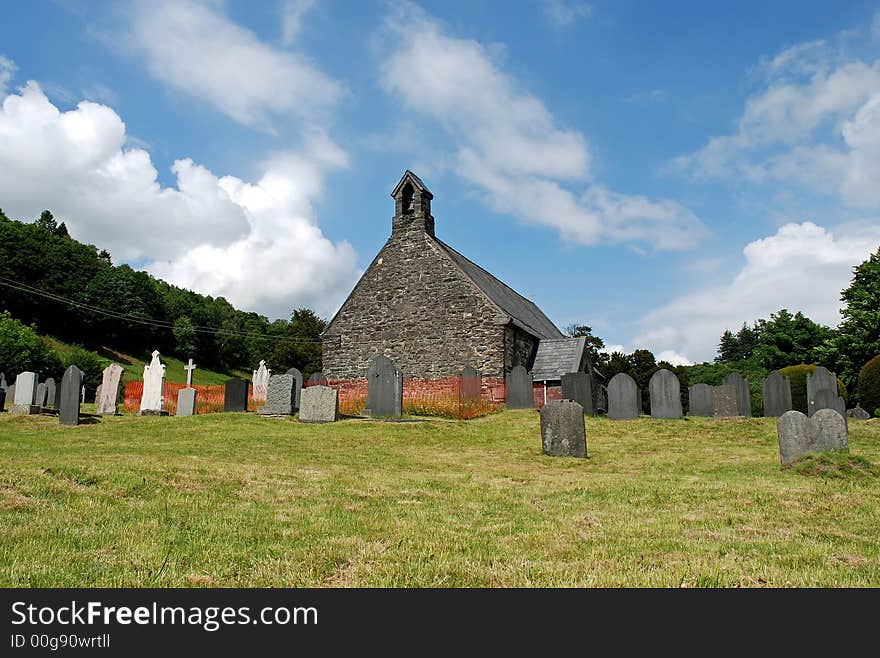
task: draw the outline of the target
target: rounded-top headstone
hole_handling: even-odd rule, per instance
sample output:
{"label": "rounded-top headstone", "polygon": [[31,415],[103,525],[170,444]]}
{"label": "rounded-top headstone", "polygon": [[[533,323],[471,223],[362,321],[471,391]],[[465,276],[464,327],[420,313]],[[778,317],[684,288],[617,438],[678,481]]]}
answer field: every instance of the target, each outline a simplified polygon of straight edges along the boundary
{"label": "rounded-top headstone", "polygon": [[397,369],[392,361],[386,357],[379,355],[373,359],[368,368],[368,386],[367,407],[373,416],[382,417],[400,417],[402,413],[402,390],[403,384],[401,371]]}
{"label": "rounded-top headstone", "polygon": [[682,416],[680,384],[676,375],[667,369],[661,369],[653,374],[649,382],[649,387],[651,410],[651,417],[657,419],[676,419]]}
{"label": "rounded-top headstone", "polygon": [[748,380],[742,376],[739,372],[730,372],[723,383],[734,387],[736,391],[736,397],[738,416],[751,417],[751,405],[750,390]]}
{"label": "rounded-top headstone", "polygon": [[820,409],[810,418],[798,411],[788,411],[777,420],[777,427],[781,464],[787,464],[809,454],[848,449],[847,431],[845,419],[834,409]]}
{"label": "rounded-top headstone", "polygon": [[689,387],[689,394],[688,398],[689,404],[688,411],[688,415],[694,417],[710,417],[714,415],[713,392],[712,387],[705,383],[699,383]]}
{"label": "rounded-top headstone", "polygon": [[508,409],[530,409],[534,408],[534,398],[532,376],[523,365],[516,365],[508,375],[506,380],[507,388],[507,395],[506,404]]}
{"label": "rounded-top headstone", "polygon": [[300,403],[301,392],[303,385],[303,376],[300,370],[294,367],[289,369],[285,374],[290,375],[294,378],[295,385],[294,400],[294,409],[299,409]]}
{"label": "rounded-top headstone", "polygon": [[635,419],[639,417],[639,392],[635,380],[626,373],[618,373],[612,377],[607,386],[608,400],[608,419],[623,420]]}
{"label": "rounded-top headstone", "polygon": [[81,400],[81,390],[83,378],[83,373],[76,365],[71,365],[66,370],[62,378],[59,417],[60,424],[64,425],[75,426],[79,424],[79,416]]}
{"label": "rounded-top headstone", "polygon": [[327,378],[323,372],[318,371],[311,374],[307,382],[311,385],[325,385],[329,382]]}

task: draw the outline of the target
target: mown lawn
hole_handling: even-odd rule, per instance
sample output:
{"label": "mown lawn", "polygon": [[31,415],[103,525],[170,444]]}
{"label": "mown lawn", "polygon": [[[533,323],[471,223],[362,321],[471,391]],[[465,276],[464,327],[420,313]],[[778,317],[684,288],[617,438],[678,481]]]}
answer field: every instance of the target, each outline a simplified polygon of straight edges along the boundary
{"label": "mown lawn", "polygon": [[[0,417],[0,586],[880,586],[880,478],[874,475],[810,476],[779,468],[774,420],[748,419],[615,422],[588,418],[589,460],[543,457],[536,412],[506,412],[468,422],[385,423],[351,420],[317,427],[241,414],[218,414],[187,418],[116,417],[76,428],[61,428],[53,417]],[[880,466],[880,421],[850,422],[851,453]]]}

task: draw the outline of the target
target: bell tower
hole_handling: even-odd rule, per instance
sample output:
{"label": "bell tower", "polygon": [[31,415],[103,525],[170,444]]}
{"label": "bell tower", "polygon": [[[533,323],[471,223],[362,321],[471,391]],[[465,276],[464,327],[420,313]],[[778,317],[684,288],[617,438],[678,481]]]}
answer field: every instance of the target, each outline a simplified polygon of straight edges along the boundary
{"label": "bell tower", "polygon": [[433,195],[419,178],[419,177],[407,169],[391,194],[395,201],[395,212],[392,222],[392,235],[415,232],[424,232],[434,237],[434,219],[431,213],[431,202]]}

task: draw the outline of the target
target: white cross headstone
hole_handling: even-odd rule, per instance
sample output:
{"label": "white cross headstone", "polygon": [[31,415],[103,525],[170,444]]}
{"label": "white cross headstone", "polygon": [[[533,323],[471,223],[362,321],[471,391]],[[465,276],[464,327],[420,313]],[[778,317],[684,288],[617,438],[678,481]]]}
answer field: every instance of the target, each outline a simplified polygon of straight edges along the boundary
{"label": "white cross headstone", "polygon": [[187,365],[183,367],[187,374],[186,373],[187,380],[186,385],[187,389],[192,387],[192,378],[193,372],[197,366],[193,362],[192,358],[190,358]]}

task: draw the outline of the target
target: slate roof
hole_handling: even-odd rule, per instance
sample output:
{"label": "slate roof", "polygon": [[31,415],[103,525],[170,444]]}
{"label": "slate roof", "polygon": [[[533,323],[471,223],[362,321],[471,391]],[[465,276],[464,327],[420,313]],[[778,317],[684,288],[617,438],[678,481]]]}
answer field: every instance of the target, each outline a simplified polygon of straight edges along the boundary
{"label": "slate roof", "polygon": [[545,339],[560,339],[564,336],[553,323],[535,304],[518,293],[495,277],[437,238],[433,239],[464,273],[489,299],[506,313],[514,324],[540,339],[543,345]]}
{"label": "slate roof", "polygon": [[586,337],[577,338],[545,339],[540,341],[532,370],[533,381],[546,381],[561,380],[562,374],[579,371],[585,347]]}

